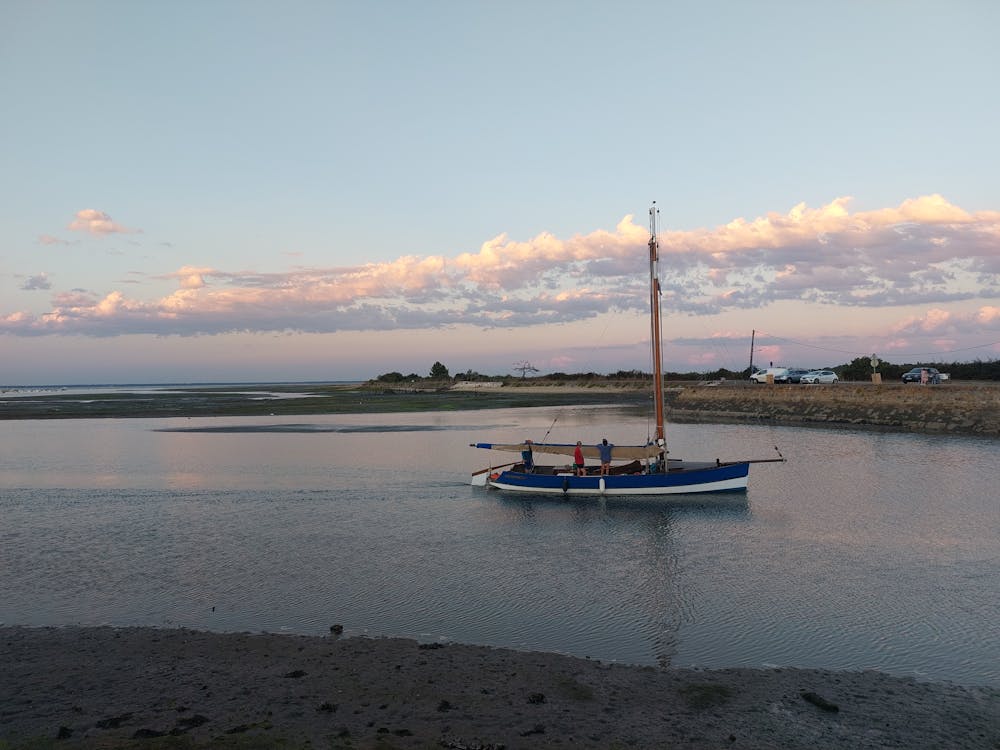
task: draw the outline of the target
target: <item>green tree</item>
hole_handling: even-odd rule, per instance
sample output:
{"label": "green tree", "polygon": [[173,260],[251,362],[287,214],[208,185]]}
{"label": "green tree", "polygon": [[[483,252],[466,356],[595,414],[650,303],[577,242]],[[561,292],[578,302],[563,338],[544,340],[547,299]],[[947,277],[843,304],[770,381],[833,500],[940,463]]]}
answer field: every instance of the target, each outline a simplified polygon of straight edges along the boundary
{"label": "green tree", "polygon": [[433,365],[430,371],[430,377],[434,379],[450,379],[449,369],[437,360]]}
{"label": "green tree", "polygon": [[848,364],[839,366],[837,370],[840,379],[847,381],[865,381],[870,380],[873,370],[871,366],[871,355],[856,358]]}

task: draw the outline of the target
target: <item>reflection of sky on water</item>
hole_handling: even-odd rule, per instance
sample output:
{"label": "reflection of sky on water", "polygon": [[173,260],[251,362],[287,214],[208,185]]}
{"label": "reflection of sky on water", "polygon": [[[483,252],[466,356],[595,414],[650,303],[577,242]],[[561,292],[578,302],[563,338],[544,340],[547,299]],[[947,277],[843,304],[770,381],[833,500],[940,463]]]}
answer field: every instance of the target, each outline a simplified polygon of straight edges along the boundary
{"label": "reflection of sky on water", "polygon": [[283,630],[321,634],[338,621],[352,634],[396,635],[558,651],[608,660],[667,665],[867,668],[961,682],[1000,684],[992,633],[1000,613],[994,590],[1000,575],[1000,516],[993,489],[995,441],[736,425],[670,425],[667,433],[674,457],[769,457],[777,444],[789,462],[753,466],[747,494],[656,499],[525,499],[468,487],[467,479],[487,453],[468,447],[475,441],[532,439],[640,442],[647,422],[622,409],[563,408],[481,412],[226,418],[3,422],[0,437],[0,622],[29,624],[94,623],[176,625],[223,630]]}

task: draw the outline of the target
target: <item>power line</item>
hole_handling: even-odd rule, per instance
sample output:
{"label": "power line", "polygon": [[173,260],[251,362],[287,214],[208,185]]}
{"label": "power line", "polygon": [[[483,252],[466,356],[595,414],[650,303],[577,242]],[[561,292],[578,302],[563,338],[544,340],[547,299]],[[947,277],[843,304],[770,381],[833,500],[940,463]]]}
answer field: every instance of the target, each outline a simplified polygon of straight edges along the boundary
{"label": "power line", "polygon": [[[819,350],[851,355],[865,356],[869,353],[821,346],[778,336],[765,332],[758,332],[758,336],[766,336],[776,341]],[[992,346],[1000,345],[1000,341],[996,341],[979,345],[957,349],[931,352],[891,352],[896,357],[914,357],[935,356],[943,354],[951,354],[971,351]]]}

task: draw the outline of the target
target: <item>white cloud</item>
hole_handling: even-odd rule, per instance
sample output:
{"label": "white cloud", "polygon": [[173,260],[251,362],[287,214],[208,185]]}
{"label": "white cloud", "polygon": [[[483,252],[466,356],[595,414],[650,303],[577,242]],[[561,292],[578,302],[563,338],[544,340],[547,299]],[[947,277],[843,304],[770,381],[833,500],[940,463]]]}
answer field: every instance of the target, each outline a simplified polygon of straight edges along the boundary
{"label": "white cloud", "polygon": [[52,285],[45,272],[39,274],[27,277],[21,287],[22,290],[32,291],[41,290],[50,290]]}
{"label": "white cloud", "polygon": [[[281,273],[239,272],[190,263],[156,278],[176,281],[178,289],[159,299],[131,298],[119,290],[72,298],[57,297],[47,315],[7,313],[0,331],[15,334],[75,333],[104,336],[135,333],[192,335],[244,331],[327,331],[431,328],[464,324],[489,328],[572,322],[614,311],[643,311],[648,303],[646,230],[629,215],[614,228],[561,239],[547,232],[521,242],[500,234],[472,252],[455,255],[402,256],[392,261],[334,268],[297,268]],[[707,315],[733,310],[763,308],[780,301],[802,301],[854,308],[924,304],[936,307],[951,301],[1000,296],[994,273],[1000,239],[1000,212],[969,213],[934,194],[904,202],[898,207],[851,214],[846,196],[814,209],[800,203],[785,214],[773,213],[750,220],[738,218],[714,229],[670,230],[660,235],[663,302],[668,311]],[[95,234],[131,231],[114,223],[106,213],[90,209],[79,212],[73,228]],[[924,331],[946,324],[927,315]]]}

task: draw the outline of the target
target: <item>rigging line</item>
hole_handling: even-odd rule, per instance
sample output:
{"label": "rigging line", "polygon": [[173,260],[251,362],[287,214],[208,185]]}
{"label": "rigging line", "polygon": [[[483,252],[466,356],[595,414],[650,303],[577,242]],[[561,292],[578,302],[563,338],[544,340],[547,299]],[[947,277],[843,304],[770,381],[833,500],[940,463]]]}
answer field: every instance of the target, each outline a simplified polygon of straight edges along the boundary
{"label": "rigging line", "polygon": [[550,432],[555,425],[559,417],[558,412],[549,428],[546,432],[541,442],[544,444],[546,441]]}

